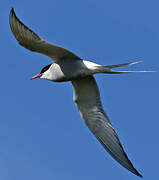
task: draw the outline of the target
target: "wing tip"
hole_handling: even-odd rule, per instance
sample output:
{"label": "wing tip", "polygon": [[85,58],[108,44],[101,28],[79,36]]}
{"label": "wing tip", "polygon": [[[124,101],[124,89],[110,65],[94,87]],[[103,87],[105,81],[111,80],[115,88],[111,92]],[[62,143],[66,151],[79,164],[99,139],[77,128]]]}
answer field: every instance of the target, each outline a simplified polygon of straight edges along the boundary
{"label": "wing tip", "polygon": [[12,17],[16,16],[15,15],[14,8],[12,7],[10,11],[9,20],[10,26],[11,28],[11,21]]}
{"label": "wing tip", "polygon": [[12,6],[10,13],[11,13],[15,14],[14,9]]}
{"label": "wing tip", "polygon": [[10,19],[10,24],[11,26],[11,22],[12,18],[18,19],[16,15],[13,7],[12,7],[10,11],[10,17],[9,15]]}
{"label": "wing tip", "polygon": [[10,29],[11,27],[12,32],[18,41],[19,41],[16,36],[18,36],[15,34],[19,31],[20,31],[17,26],[18,23],[22,28],[24,28],[24,30],[28,31],[34,35],[34,38],[38,39],[36,40],[41,40],[41,38],[33,31],[24,24],[23,23],[16,15],[15,10],[14,12],[14,8],[11,8],[10,14],[9,17]]}
{"label": "wing tip", "polygon": [[135,174],[140,177],[143,178],[143,177],[136,169],[136,173]]}
{"label": "wing tip", "polygon": [[133,171],[130,171],[139,177],[143,178],[143,177],[133,166]]}
{"label": "wing tip", "polygon": [[[131,168],[129,168],[125,166],[126,169],[130,171],[134,174],[140,177],[143,177],[137,170],[133,165],[129,158],[128,157],[125,151],[124,150],[123,146],[120,144],[122,143],[119,144],[122,150],[124,155],[128,162]],[[119,141],[120,141],[120,140],[119,139]],[[121,165],[122,165],[122,164],[121,163]]]}
{"label": "wing tip", "polygon": [[14,12],[14,8],[11,8],[10,15],[10,25],[12,29],[13,22],[12,21],[14,20],[18,22],[20,24],[25,28],[29,30],[31,30],[29,28],[22,23],[22,21],[20,21],[20,20],[16,15],[15,10]]}
{"label": "wing tip", "polygon": [[15,27],[15,23],[16,21],[23,26],[25,25],[20,21],[16,15],[13,7],[12,7],[10,11],[9,19],[10,27],[12,31],[12,33]]}

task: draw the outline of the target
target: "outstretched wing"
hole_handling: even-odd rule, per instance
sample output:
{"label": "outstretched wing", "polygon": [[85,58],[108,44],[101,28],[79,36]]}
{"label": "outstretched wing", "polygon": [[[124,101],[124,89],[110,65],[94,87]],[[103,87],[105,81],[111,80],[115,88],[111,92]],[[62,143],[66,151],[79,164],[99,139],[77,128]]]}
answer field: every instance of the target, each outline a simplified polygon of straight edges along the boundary
{"label": "outstretched wing", "polygon": [[102,106],[99,92],[98,87],[95,80],[93,76],[89,76],[87,77],[72,81],[73,86],[74,90],[74,100],[77,107],[79,111],[81,116],[88,127],[100,142],[106,150],[110,153],[113,158],[117,160],[120,164],[130,171],[138,176],[142,177],[142,175],[135,169],[130,161],[127,156],[114,129],[103,109]]}
{"label": "outstretched wing", "polygon": [[12,7],[10,14],[10,26],[13,33],[19,44],[28,49],[32,51],[38,52],[46,55],[53,59],[54,61],[58,61],[64,59],[80,59],[80,58],[71,52],[61,47],[53,45],[40,38],[40,37],[26,26],[18,19],[15,13],[13,8]]}

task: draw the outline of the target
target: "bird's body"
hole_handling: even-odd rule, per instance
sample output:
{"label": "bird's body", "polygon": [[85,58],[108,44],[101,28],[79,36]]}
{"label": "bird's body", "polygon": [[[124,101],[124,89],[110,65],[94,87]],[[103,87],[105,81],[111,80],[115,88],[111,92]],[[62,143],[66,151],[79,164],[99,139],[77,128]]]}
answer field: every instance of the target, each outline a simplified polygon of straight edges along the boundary
{"label": "bird's body", "polygon": [[[31,30],[24,25],[16,16],[12,8],[10,15],[10,26],[13,33],[19,44],[32,51],[38,52],[46,55],[53,59],[54,63],[47,66],[42,69],[41,73],[33,77],[32,80],[38,77],[57,82],[71,81],[73,86],[74,92],[74,101],[79,111],[82,118],[88,127],[96,137],[103,146],[111,155],[115,159],[123,166],[130,171],[138,176],[143,177],[134,167],[128,158],[112,125],[110,122],[108,117],[104,111],[102,105],[99,90],[96,82],[93,75],[97,73],[103,73],[114,74],[134,72],[135,71],[115,71],[111,68],[115,68],[134,64],[139,62],[128,63],[115,65],[103,66],[89,61],[83,60],[73,53],[65,49],[51,44],[47,42],[42,39],[36,34]],[[144,72],[143,70],[139,72]]]}
{"label": "bird's body", "polygon": [[[66,60],[55,63],[52,64],[48,70],[41,78],[44,78],[53,81],[57,82],[70,81],[75,80],[73,79],[84,77],[89,75],[93,75],[93,74],[96,69],[94,68],[93,70],[93,65],[86,65],[89,63],[87,63],[88,61],[81,60],[75,59],[77,60]],[[91,63],[94,64],[95,67],[95,63]]]}

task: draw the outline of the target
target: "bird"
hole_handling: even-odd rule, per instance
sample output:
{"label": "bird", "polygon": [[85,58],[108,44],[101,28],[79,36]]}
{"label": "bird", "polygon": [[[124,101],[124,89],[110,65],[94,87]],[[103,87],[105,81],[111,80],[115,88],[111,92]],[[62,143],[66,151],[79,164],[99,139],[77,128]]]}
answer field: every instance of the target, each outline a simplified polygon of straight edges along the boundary
{"label": "bird", "polygon": [[10,12],[9,19],[10,27],[13,34],[20,45],[27,49],[31,51],[36,52],[43,54],[47,56],[53,60],[53,63],[48,65],[43,68],[40,73],[32,77],[31,79],[41,78],[55,82],[60,82],[71,81],[73,88],[73,99],[78,110],[82,118],[89,129],[93,133],[97,139],[108,153],[119,163],[125,168],[139,177],[143,177],[135,168],[132,163],[129,159],[112,124],[109,119],[107,115],[104,111],[101,100],[99,89],[93,74],[101,73],[108,74],[117,74],[137,72],[147,72],[145,71],[117,71],[112,69],[116,68],[136,64],[141,61],[124,63],[125,64],[108,65],[104,66],[87,60],[84,60],[75,54],[65,48],[54,45],[44,40],[34,32],[21,22],[19,18],[17,17],[13,8],[12,8]]}

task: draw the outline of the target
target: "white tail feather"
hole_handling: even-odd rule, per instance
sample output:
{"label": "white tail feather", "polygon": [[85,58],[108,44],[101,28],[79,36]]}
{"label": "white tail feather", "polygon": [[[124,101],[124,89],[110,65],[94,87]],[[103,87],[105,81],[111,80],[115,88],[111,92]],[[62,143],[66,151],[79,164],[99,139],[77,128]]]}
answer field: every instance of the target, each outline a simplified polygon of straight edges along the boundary
{"label": "white tail feather", "polygon": [[144,72],[158,72],[156,71],[143,70],[135,71],[115,71],[111,69],[125,66],[133,65],[144,61],[135,61],[137,62],[133,62],[121,64],[114,65],[102,66],[97,66],[97,68],[99,71],[99,73],[104,73],[113,74],[114,72],[114,74],[129,73]]}

